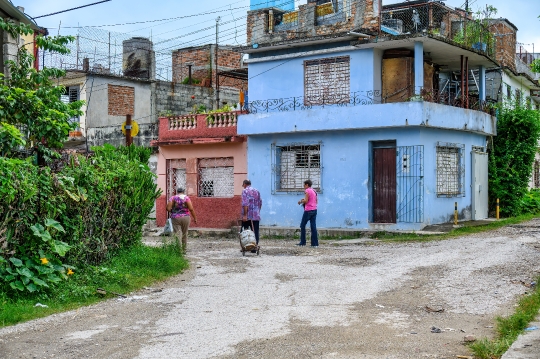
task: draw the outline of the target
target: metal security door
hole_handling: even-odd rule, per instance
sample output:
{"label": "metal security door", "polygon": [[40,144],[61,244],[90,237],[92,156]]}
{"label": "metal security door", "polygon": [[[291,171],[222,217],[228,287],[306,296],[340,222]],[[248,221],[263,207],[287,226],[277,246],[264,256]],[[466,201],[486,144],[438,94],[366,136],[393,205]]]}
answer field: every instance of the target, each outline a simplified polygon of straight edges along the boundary
{"label": "metal security door", "polygon": [[488,219],[488,154],[479,149],[473,149],[472,154],[472,208],[472,220]]}
{"label": "metal security door", "polygon": [[392,148],[373,148],[373,223],[396,223],[396,147]]}

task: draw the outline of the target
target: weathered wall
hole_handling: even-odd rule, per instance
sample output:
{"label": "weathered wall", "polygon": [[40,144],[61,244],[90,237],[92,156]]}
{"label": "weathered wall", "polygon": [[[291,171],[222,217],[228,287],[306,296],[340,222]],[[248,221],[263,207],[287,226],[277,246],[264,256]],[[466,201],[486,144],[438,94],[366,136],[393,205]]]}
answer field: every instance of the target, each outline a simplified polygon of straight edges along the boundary
{"label": "weathered wall", "polygon": [[[155,90],[156,114],[171,114],[176,115],[187,114],[193,111],[194,106],[204,105],[209,110],[214,108],[215,98],[215,93],[213,89],[199,86],[187,85],[170,82],[157,81],[155,85]],[[239,102],[239,91],[234,89],[220,89],[220,108],[223,103],[227,103],[233,105]]]}
{"label": "weathered wall", "polygon": [[[158,155],[158,186],[164,193],[157,202],[156,219],[159,226],[164,225],[167,215],[165,207],[167,190],[166,165],[168,159],[186,159],[186,194],[192,199],[199,222],[196,227],[211,228],[229,228],[238,219],[240,211],[240,198],[242,191],[242,181],[246,178],[247,168],[247,146],[245,141],[238,143],[198,144],[161,146]],[[202,158],[220,158],[223,157],[232,157],[234,164],[234,197],[228,198],[220,198],[212,197],[198,198],[198,160]]]}
{"label": "weathered wall", "polygon": [[[201,46],[185,48],[174,51],[172,55],[173,73],[172,78],[175,83],[182,83],[189,75],[188,63],[192,65],[192,78],[201,81],[200,85],[215,86],[216,67],[215,60],[215,45],[210,44]],[[242,54],[232,50],[232,46],[218,46],[218,67],[220,72],[238,69],[241,67],[241,60]],[[232,80],[226,77],[220,77],[220,86],[235,88],[239,90],[247,88],[247,81]],[[205,85],[204,79],[209,79]]]}
{"label": "weathered wall", "polygon": [[[300,5],[296,13],[293,17],[298,19],[297,25],[289,30],[279,31],[269,31],[269,9],[261,9],[248,12],[247,23],[247,43],[251,45],[254,44],[261,44],[274,43],[293,39],[329,35],[351,31],[359,31],[371,33],[378,33],[379,29],[379,16],[381,8],[381,0],[357,0],[350,4],[351,8],[350,17],[347,21],[345,14],[342,21],[331,24],[317,24],[317,18],[316,3],[309,3],[304,5]],[[277,9],[272,9],[275,16],[281,15],[284,12]]]}
{"label": "weathered wall", "polygon": [[495,56],[496,61],[502,66],[511,67],[515,72],[516,68],[516,45],[517,29],[508,23],[506,19],[498,19],[494,20],[490,20],[489,31],[495,35],[495,47],[496,51]]}
{"label": "weathered wall", "polygon": [[[369,91],[381,89],[381,51],[372,49],[362,49],[364,50],[347,51],[343,51],[321,55],[316,55],[301,57],[295,57],[283,63],[283,60],[268,61],[253,63],[249,64],[250,72],[255,75],[261,74],[250,82],[249,87],[249,101],[286,98],[300,96],[304,96],[304,73],[303,64],[305,60],[309,60],[342,56],[350,56],[350,91]],[[376,69],[377,73],[373,70]]]}
{"label": "weathered wall", "polygon": [[[321,228],[344,228],[390,230],[394,229],[407,230],[418,230],[429,224],[444,223],[451,221],[455,202],[457,201],[461,219],[470,219],[471,193],[471,161],[470,156],[471,146],[485,146],[485,136],[462,131],[454,131],[431,128],[414,128],[403,127],[391,129],[377,129],[288,133],[248,136],[248,175],[253,185],[260,191],[264,203],[261,215],[261,225],[298,227],[302,214],[302,207],[296,204],[301,197],[301,193],[272,192],[272,144],[279,145],[322,141],[321,152],[321,164],[323,168],[321,181],[322,191],[318,197],[318,208],[317,225]],[[424,223],[370,224],[372,189],[370,164],[371,150],[371,141],[385,141],[396,140],[398,146],[424,145],[424,187],[422,204],[424,211]],[[440,198],[436,197],[436,145],[437,141],[465,144],[465,197]]]}

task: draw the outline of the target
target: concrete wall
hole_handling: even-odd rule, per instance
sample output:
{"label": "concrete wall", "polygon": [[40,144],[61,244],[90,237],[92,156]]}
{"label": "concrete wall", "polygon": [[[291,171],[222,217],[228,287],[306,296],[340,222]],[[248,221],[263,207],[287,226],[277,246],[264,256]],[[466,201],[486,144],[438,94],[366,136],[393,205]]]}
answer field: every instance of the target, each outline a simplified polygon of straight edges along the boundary
{"label": "concrete wall", "polygon": [[[371,49],[364,49],[362,50],[337,52],[325,55],[317,55],[294,58],[286,61],[281,60],[252,63],[249,64],[250,77],[258,76],[249,83],[249,101],[285,98],[300,96],[304,96],[304,69],[303,64],[305,60],[309,60],[342,56],[350,56],[350,91],[368,91],[381,89],[381,67],[382,51]],[[305,51],[309,51],[308,47]]]}
{"label": "concrete wall", "polygon": [[[303,194],[277,192],[272,195],[272,144],[282,144],[321,141],[322,191],[319,196],[318,214],[317,223],[320,228],[399,229],[418,230],[429,224],[448,222],[452,219],[455,201],[457,201],[461,219],[471,219],[471,146],[485,146],[485,136],[469,132],[445,130],[429,128],[401,128],[392,130],[380,129],[294,133],[248,136],[248,175],[254,187],[260,190],[264,203],[261,215],[261,224],[268,226],[283,226],[298,227],[304,209],[296,204]],[[371,212],[371,171],[370,167],[371,147],[370,142],[382,140],[396,140],[397,146],[424,145],[424,190],[423,195],[424,223],[370,224]],[[465,197],[440,198],[436,197],[436,145],[437,141],[465,144]]]}
{"label": "concrete wall", "polygon": [[[247,142],[234,143],[202,144],[164,146],[160,147],[157,170],[158,174],[158,185],[164,194],[156,201],[156,214],[158,227],[164,225],[167,217],[165,207],[167,199],[165,194],[167,189],[166,164],[168,159],[186,159],[186,194],[192,199],[198,219],[197,227],[208,228],[230,228],[239,217],[241,203],[240,198],[242,191],[242,181],[246,179],[247,167]],[[230,198],[218,198],[214,197],[198,198],[198,159],[205,158],[220,158],[222,157],[233,157],[234,165],[234,196]]]}
{"label": "concrete wall", "polygon": [[239,116],[238,125],[238,135],[252,135],[278,133],[359,129],[384,128],[390,131],[401,131],[400,127],[407,127],[416,126],[474,132],[484,135],[496,135],[496,118],[483,112],[427,102],[405,102],[388,104],[362,105],[343,107],[336,107],[314,108],[309,110],[260,113]]}

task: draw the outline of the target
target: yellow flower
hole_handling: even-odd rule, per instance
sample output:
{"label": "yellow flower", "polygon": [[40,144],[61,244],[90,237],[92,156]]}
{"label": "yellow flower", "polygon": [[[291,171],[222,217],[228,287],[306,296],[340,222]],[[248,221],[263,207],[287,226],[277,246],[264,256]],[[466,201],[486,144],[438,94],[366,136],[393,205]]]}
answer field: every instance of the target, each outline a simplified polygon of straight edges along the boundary
{"label": "yellow flower", "polygon": [[45,265],[49,263],[50,262],[46,259],[48,258],[40,258],[41,264],[44,264]]}
{"label": "yellow flower", "polygon": [[72,275],[75,273],[72,271],[73,270],[69,268],[67,272],[67,275]]}

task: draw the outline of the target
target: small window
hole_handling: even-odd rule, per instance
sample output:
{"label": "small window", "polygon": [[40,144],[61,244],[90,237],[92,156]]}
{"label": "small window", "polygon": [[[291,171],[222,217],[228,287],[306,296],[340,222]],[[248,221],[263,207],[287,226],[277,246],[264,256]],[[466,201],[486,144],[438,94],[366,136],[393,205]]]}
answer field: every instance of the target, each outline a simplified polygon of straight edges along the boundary
{"label": "small window", "polygon": [[537,160],[535,160],[533,168],[533,182],[534,188],[540,188],[540,162]]}
{"label": "small window", "polygon": [[349,103],[350,97],[350,56],[340,56],[342,57],[325,58],[321,59],[304,61],[304,105],[309,106],[315,105],[336,104],[342,104]]}
{"label": "small window", "polygon": [[318,191],[321,191],[321,176],[322,168],[321,163],[320,144],[295,144],[293,145],[274,146],[274,151],[275,163],[273,166],[273,189],[277,191],[294,192],[304,191],[304,181],[310,179],[313,183],[312,187]]}
{"label": "small window", "polygon": [[437,175],[437,197],[461,197],[465,195],[465,187],[464,183],[465,179],[464,149],[464,145],[460,144],[446,143],[438,142],[436,149],[437,161],[436,165]]}
{"label": "small window", "polygon": [[516,104],[521,104],[522,97],[522,93],[520,89],[516,89],[515,92],[515,96]]}
{"label": "small window", "polygon": [[226,158],[207,158],[199,159],[198,168],[199,166],[199,172],[198,191],[199,197],[234,197],[234,162],[232,157],[228,157]]}
{"label": "small window", "polygon": [[507,94],[507,98],[510,99],[511,99],[512,95],[512,89],[510,85],[506,85]]}

